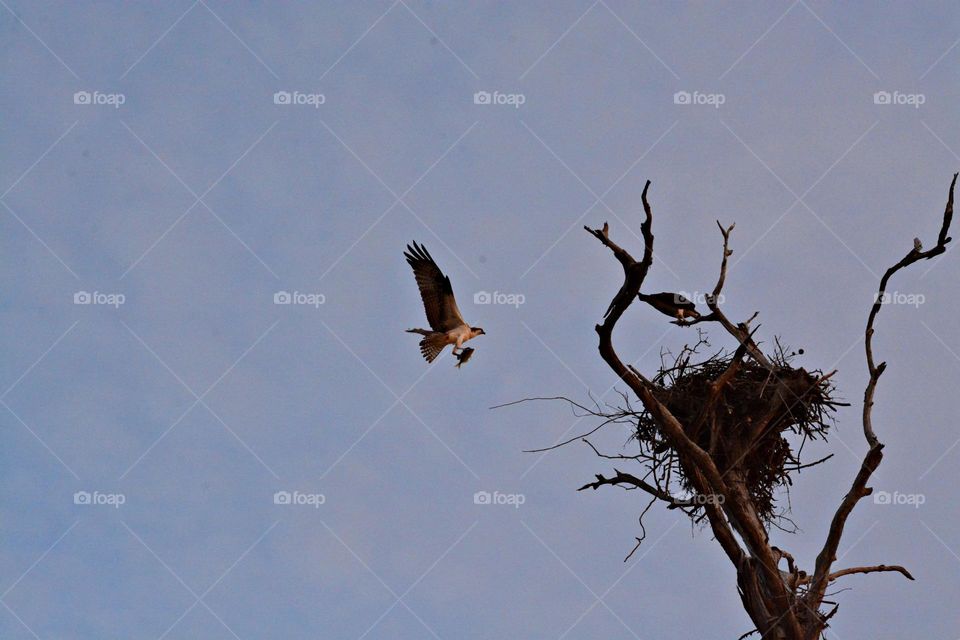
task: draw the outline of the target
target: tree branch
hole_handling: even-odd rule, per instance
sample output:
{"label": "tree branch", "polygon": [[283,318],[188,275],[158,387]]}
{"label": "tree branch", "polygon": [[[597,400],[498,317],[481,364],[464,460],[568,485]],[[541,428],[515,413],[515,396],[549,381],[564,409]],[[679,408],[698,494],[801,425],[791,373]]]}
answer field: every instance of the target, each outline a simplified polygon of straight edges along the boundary
{"label": "tree branch", "polygon": [[[860,574],[865,574],[879,572],[896,572],[901,574],[911,581],[916,580],[907,569],[902,566],[896,565],[875,565],[873,566],[865,566],[848,568],[831,573],[828,577],[828,582],[832,582],[839,578],[847,575]],[[805,584],[812,581],[812,577],[800,580],[799,584]]]}
{"label": "tree branch", "polygon": [[[691,439],[675,416],[655,396],[648,381],[621,361],[613,346],[612,333],[616,323],[637,296],[652,263],[653,255],[652,211],[647,198],[650,181],[646,182],[642,195],[645,217],[641,230],[644,240],[644,257],[639,263],[625,250],[610,240],[608,224],[599,230],[585,229],[611,250],[624,268],[624,282],[608,307],[603,322],[595,327],[599,337],[599,353],[606,363],[638,396],[646,409],[654,418],[671,446],[677,451],[693,488],[701,494],[723,496],[722,508],[709,504],[706,512],[718,538],[730,558],[736,562],[739,577],[752,570],[728,527],[739,522],[737,529],[764,577],[762,583],[755,583],[773,606],[773,619],[790,630],[790,637],[799,639],[802,635],[798,621],[768,542],[766,532],[749,503],[749,497],[739,485],[734,492],[721,474],[712,457]],[[772,365],[753,343],[746,325],[734,326],[719,310],[714,296],[710,302],[712,314],[738,340],[757,362],[772,370]],[[728,242],[730,230],[721,228],[724,238],[724,253],[721,276],[715,291],[718,297],[725,275],[727,258],[730,253]],[[722,512],[726,512],[729,522]]]}
{"label": "tree branch", "polygon": [[[945,252],[946,246],[951,240],[948,234],[953,215],[954,191],[958,174],[954,173],[951,183],[936,246],[924,252],[920,240],[915,240],[913,248],[898,262],[886,270],[880,282],[876,298],[869,315],[865,331],[865,349],[869,378],[864,393],[864,403],[862,417],[864,435],[869,445],[860,469],[850,489],[843,499],[831,522],[825,543],[816,560],[815,569],[810,588],[806,596],[808,605],[818,606],[823,598],[830,579],[830,568],[836,557],[836,553],[847,519],[860,499],[872,493],[872,489],[866,486],[871,476],[882,460],[883,445],[876,436],[872,423],[873,400],[878,381],[887,366],[885,362],[875,363],[872,339],[875,332],[874,324],[885,298],[887,285],[891,277],[900,270],[918,261],[932,258]],[[821,629],[817,629],[811,639],[816,638]]]}

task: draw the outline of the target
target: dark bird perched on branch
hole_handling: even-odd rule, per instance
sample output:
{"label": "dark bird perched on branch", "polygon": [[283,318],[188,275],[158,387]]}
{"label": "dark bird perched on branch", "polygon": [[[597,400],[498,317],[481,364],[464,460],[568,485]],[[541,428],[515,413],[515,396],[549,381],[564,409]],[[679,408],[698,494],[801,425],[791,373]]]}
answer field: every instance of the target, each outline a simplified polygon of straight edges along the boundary
{"label": "dark bird perched on branch", "polygon": [[423,246],[414,242],[412,246],[407,245],[407,250],[404,254],[413,271],[421,296],[430,329],[413,328],[406,331],[424,336],[420,343],[421,353],[428,362],[432,362],[447,345],[454,345],[453,354],[459,359],[458,367],[469,359],[474,349],[463,349],[463,343],[479,335],[486,334],[482,328],[469,326],[464,320],[457,305],[449,277],[444,275],[431,256]]}
{"label": "dark bird perched on branch", "polygon": [[681,322],[686,318],[699,319],[701,315],[695,310],[695,305],[681,294],[668,292],[662,292],[650,295],[638,293],[639,299],[647,303],[662,313],[672,317]]}

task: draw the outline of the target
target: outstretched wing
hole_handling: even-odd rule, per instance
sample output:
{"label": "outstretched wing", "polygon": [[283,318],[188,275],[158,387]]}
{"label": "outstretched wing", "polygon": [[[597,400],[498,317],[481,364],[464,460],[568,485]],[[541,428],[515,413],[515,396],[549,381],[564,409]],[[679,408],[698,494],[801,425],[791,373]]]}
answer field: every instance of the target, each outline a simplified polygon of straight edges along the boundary
{"label": "outstretched wing", "polygon": [[423,303],[429,325],[435,331],[448,331],[465,324],[457,305],[449,277],[445,276],[425,248],[414,241],[412,246],[407,244],[407,250],[404,254],[414,273]]}

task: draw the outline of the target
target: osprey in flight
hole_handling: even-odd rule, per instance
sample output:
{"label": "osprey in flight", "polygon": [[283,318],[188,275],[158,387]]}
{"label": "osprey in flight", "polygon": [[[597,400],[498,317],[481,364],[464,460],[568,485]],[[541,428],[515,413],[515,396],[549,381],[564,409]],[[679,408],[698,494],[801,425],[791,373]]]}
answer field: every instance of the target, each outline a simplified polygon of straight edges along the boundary
{"label": "osprey in flight", "polygon": [[650,295],[639,293],[638,295],[639,299],[649,304],[663,314],[673,317],[678,321],[682,322],[687,318],[698,319],[701,315],[695,310],[695,305],[679,293],[662,292]]}
{"label": "osprey in flight", "polygon": [[414,241],[413,246],[407,245],[407,251],[403,254],[413,270],[423,303],[430,329],[413,328],[406,331],[424,336],[419,344],[422,355],[429,363],[437,358],[447,345],[453,345],[453,353],[458,359],[458,368],[472,355],[473,349],[463,347],[463,343],[479,335],[486,334],[482,328],[469,326],[462,317],[457,305],[449,277],[445,276],[425,248]]}

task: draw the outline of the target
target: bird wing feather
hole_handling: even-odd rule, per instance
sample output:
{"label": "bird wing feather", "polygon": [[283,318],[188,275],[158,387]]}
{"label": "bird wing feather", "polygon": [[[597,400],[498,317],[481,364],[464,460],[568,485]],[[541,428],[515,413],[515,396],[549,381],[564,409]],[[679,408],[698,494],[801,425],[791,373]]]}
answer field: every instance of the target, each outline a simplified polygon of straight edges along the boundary
{"label": "bird wing feather", "polygon": [[413,271],[420,292],[428,322],[434,331],[447,331],[466,324],[458,308],[449,277],[444,275],[428,251],[421,245],[414,241],[412,246],[407,244],[407,250],[404,254]]}

